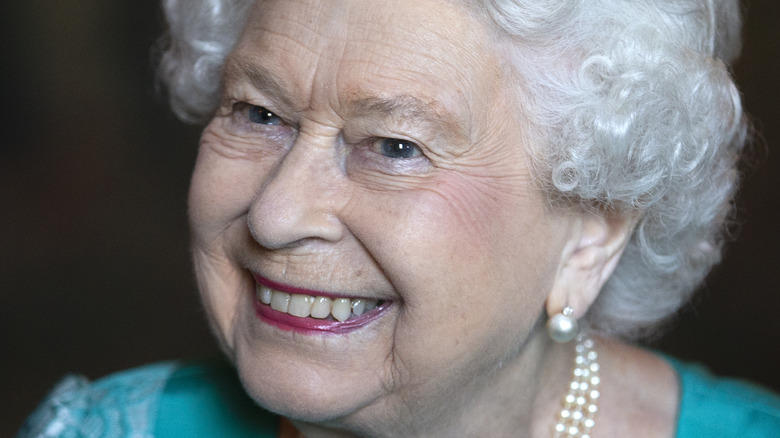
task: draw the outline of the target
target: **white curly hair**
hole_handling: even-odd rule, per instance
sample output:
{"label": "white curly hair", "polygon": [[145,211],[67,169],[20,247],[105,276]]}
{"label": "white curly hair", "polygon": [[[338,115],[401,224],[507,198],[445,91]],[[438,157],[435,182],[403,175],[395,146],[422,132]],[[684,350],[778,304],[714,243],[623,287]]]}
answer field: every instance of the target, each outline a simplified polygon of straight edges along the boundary
{"label": "white curly hair", "polygon": [[[535,177],[552,204],[640,217],[619,264],[583,320],[590,329],[603,334],[630,339],[650,335],[685,303],[720,257],[738,180],[737,162],[749,129],[728,66],[739,53],[741,18],[737,0],[464,0],[514,42],[506,56],[523,84],[518,92],[542,146],[534,150]],[[219,102],[221,67],[238,38],[254,0],[162,0],[168,26],[158,72],[174,112],[186,123],[207,120]]]}

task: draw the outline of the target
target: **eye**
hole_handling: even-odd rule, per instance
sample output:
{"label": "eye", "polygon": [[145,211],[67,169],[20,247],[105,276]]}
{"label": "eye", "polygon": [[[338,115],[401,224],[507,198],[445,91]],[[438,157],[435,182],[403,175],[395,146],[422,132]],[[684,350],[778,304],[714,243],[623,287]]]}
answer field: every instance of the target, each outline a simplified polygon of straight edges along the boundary
{"label": "eye", "polygon": [[397,159],[408,159],[422,156],[422,153],[417,145],[413,142],[401,139],[383,138],[373,140],[372,149],[376,152],[387,157]]}
{"label": "eye", "polygon": [[282,119],[266,108],[261,106],[255,105],[250,105],[248,109],[248,119],[253,123],[265,125],[279,125],[283,124]]}

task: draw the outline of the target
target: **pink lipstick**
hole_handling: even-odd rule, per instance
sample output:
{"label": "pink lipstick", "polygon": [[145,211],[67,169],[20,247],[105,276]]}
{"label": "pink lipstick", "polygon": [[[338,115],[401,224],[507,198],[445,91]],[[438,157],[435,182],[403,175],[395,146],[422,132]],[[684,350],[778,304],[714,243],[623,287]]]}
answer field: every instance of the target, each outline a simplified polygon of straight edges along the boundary
{"label": "pink lipstick", "polygon": [[[355,331],[371,323],[384,315],[391,305],[391,301],[365,299],[358,297],[346,297],[327,292],[301,288],[272,281],[253,272],[254,278],[258,285],[254,304],[257,317],[266,323],[274,326],[283,330],[309,334],[343,334]],[[323,302],[340,301],[341,306],[340,311],[344,311],[346,305],[346,313],[337,314],[334,306],[333,314],[338,316],[339,321],[329,314],[330,310],[326,310],[324,315],[319,313],[319,317],[307,316],[302,317],[287,313],[288,308],[271,302],[271,295],[276,300],[298,301],[299,305],[303,302],[304,296],[310,301],[318,300]],[[362,303],[367,303],[364,311]],[[289,312],[299,314],[292,311],[292,303]],[[350,313],[350,308],[354,308],[354,313]],[[304,311],[303,315],[309,314]]]}

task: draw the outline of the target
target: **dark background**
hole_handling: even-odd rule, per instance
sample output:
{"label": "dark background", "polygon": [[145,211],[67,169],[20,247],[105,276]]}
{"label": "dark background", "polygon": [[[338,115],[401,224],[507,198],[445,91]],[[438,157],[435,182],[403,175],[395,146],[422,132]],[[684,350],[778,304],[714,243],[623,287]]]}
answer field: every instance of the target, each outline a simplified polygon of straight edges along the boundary
{"label": "dark background", "polygon": [[[152,361],[207,356],[217,351],[199,306],[189,264],[185,200],[190,169],[193,165],[199,129],[182,125],[173,118],[155,92],[150,48],[162,30],[162,19],[155,0],[30,0],[1,2],[0,11],[0,107],[3,111],[0,126],[0,406],[0,436],[10,436],[53,384],[67,372],[80,372],[91,378]],[[719,374],[745,377],[780,391],[779,266],[777,250],[780,246],[780,131],[777,123],[780,118],[780,3],[770,0],[753,0],[748,5],[746,43],[736,74],[748,110],[766,141],[754,148],[740,197],[737,240],[729,247],[724,263],[711,275],[696,304],[685,309],[679,322],[655,346],[684,359],[704,362]]]}

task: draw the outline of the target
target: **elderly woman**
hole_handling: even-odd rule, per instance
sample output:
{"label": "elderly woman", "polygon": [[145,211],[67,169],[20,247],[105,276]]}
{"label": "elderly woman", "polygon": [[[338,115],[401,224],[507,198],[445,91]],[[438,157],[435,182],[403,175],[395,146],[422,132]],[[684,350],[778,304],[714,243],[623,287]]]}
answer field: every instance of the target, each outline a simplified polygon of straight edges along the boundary
{"label": "elderly woman", "polygon": [[202,299],[215,335],[231,364],[161,364],[116,375],[91,384],[74,378],[61,383],[20,435],[234,436],[515,437],[767,436],[780,431],[780,404],[776,397],[734,382],[718,381],[687,365],[623,343],[653,333],[683,304],[718,259],[736,182],[736,164],[746,133],[739,96],[726,65],[739,51],[739,12],[735,0],[458,1],[454,0],[235,0],[168,1],[164,2],[171,36],[159,70],[175,111],[185,121],[207,120],[189,194],[193,257]]}

